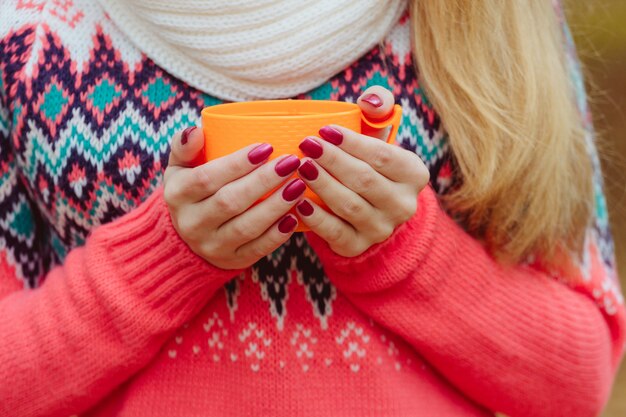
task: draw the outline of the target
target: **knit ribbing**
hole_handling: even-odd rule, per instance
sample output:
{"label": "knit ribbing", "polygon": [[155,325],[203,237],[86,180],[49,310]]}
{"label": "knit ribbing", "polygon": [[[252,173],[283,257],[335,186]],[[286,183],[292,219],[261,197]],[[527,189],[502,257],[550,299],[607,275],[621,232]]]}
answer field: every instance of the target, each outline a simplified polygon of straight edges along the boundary
{"label": "knit ribbing", "polygon": [[260,0],[241,3],[222,1],[215,3],[164,2],[156,3],[144,0],[99,0],[111,18],[138,47],[163,68],[194,87],[225,100],[236,100],[287,98],[307,91],[319,85],[368,51],[385,37],[407,6],[406,0],[371,0],[355,2],[348,0],[318,0],[311,2],[287,1],[269,2]]}
{"label": "knit ribbing", "polygon": [[[161,191],[157,190],[141,207],[116,221],[97,229],[89,239],[86,247],[72,252],[63,267],[53,270],[42,287],[30,293],[18,292],[0,302],[0,332],[5,340],[11,340],[12,350],[0,350],[0,363],[15,376],[36,367],[38,383],[27,390],[14,390],[10,384],[0,385],[0,415],[34,416],[45,415],[67,415],[83,411],[75,406],[86,399],[92,404],[151,360],[168,337],[196,314],[218,288],[239,271],[222,270],[212,266],[194,254],[173,230]],[[15,349],[24,352],[19,356],[14,355]],[[37,341],[56,340],[51,344]],[[64,363],[71,360],[72,367]],[[5,381],[11,375],[3,375]]]}
{"label": "knit ribbing", "polygon": [[145,203],[127,215],[112,223],[95,231],[86,248],[89,258],[100,260],[94,264],[98,266],[105,264],[112,269],[106,273],[125,281],[136,298],[130,305],[145,305],[152,314],[159,313],[166,320],[171,320],[173,327],[182,324],[181,319],[186,320],[219,288],[231,278],[239,274],[241,270],[223,270],[212,265],[192,252],[172,226],[169,213],[163,199],[162,189],[158,189]]}
{"label": "knit ribbing", "polygon": [[[349,293],[364,293],[382,291],[410,277],[412,272],[424,262],[425,257],[430,256],[433,240],[438,239],[436,219],[440,208],[434,192],[429,187],[420,193],[418,200],[418,209],[410,220],[397,228],[391,237],[384,242],[373,246],[360,256],[349,258],[339,255],[332,251],[326,242],[313,233],[309,232],[307,238],[321,258],[325,259],[338,279],[333,281],[338,288]],[[396,247],[403,247],[402,262],[381,261],[389,256]],[[356,280],[351,277],[355,274],[368,276],[368,280]],[[419,239],[414,238],[419,235]]]}
{"label": "knit ribbing", "polygon": [[[455,224],[437,202],[455,181],[451,153],[443,127],[418,80],[410,49],[409,16],[402,17],[381,45],[315,89],[296,98],[355,101],[364,89],[379,83],[390,88],[404,112],[396,143],[420,156],[430,171],[432,187],[420,192],[418,212],[386,241],[356,258],[342,259],[298,233],[232,280],[194,254],[173,230],[160,185],[172,136],[189,126],[198,124],[201,108],[221,102],[183,83],[148,58],[109,19],[97,2],[91,0],[0,2],[0,42],[0,74],[0,381],[11,381],[0,385],[0,416],[154,417],[184,415],[272,416],[489,416],[497,408],[513,416],[588,416],[601,406],[620,356],[625,326],[624,310],[613,268],[610,232],[600,203],[585,249],[586,264],[569,267],[583,277],[573,289],[531,264],[502,269],[473,238]],[[233,29],[234,20],[216,21],[215,30]],[[205,0],[189,0],[184,7],[203,5]],[[201,16],[190,21],[196,30],[204,21]],[[596,180],[597,200],[602,203],[601,183]],[[245,8],[250,2],[235,0],[228,3]],[[170,2],[158,0],[150,4],[169,6]]]}
{"label": "knit ribbing", "polygon": [[[612,338],[610,326],[594,305],[592,293],[584,294],[565,288],[542,271],[522,266],[507,266],[485,261],[492,259],[484,248],[443,213],[432,190],[427,188],[420,195],[418,213],[391,238],[352,261],[336,254],[318,240],[313,239],[312,243],[332,280],[364,313],[408,340],[431,363],[472,398],[479,400],[491,409],[515,416],[594,415],[603,407],[609,392],[606,387],[612,379],[622,351],[624,335],[620,335],[611,345],[601,342]],[[543,397],[544,402],[516,401],[511,398]],[[516,346],[514,353],[507,349],[511,344]],[[616,319],[624,321],[623,310]],[[401,256],[398,247],[406,249]],[[491,378],[498,374],[497,383]]]}

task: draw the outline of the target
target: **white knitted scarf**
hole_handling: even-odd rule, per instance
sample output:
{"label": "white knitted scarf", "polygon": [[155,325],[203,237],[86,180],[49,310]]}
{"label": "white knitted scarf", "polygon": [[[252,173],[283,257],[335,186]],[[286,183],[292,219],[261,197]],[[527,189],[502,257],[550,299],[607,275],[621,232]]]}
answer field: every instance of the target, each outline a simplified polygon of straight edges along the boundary
{"label": "white knitted scarf", "polygon": [[168,72],[196,88],[221,99],[236,101],[258,99],[286,98],[305,92],[321,84],[356,60],[382,40],[399,18],[407,6],[405,0],[99,0],[112,20],[140,50]]}

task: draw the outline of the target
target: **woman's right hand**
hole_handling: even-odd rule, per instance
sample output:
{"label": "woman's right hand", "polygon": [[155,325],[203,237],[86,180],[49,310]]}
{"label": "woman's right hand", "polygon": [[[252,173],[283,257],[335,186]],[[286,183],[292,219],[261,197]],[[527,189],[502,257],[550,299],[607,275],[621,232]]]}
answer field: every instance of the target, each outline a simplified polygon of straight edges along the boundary
{"label": "woman's right hand", "polygon": [[164,198],[168,206],[174,228],[194,252],[215,266],[224,269],[238,269],[248,267],[280,246],[291,236],[298,223],[296,217],[287,213],[299,200],[307,187],[299,178],[291,181],[258,205],[252,205],[260,198],[286,181],[301,163],[295,155],[287,155],[265,163],[273,150],[269,144],[257,144],[246,147],[230,155],[205,163],[200,163],[204,145],[202,130],[192,127],[176,135],[172,142],[168,166],[164,175]]}

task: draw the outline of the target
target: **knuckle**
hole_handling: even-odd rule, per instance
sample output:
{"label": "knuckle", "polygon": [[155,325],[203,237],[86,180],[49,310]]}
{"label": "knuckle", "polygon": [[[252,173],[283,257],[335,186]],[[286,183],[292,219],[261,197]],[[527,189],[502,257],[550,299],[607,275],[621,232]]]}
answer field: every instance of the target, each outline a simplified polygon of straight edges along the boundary
{"label": "knuckle", "polygon": [[270,253],[271,251],[270,243],[274,243],[272,242],[263,244],[261,243],[257,244],[250,248],[250,257],[254,259],[255,261],[260,259],[268,255],[269,251]]}
{"label": "knuckle", "polygon": [[274,175],[267,169],[258,170],[258,182],[263,189],[268,190],[272,189],[276,186],[275,179],[276,175]]}
{"label": "knuckle", "polygon": [[338,159],[338,154],[337,150],[332,148],[333,147],[328,147],[328,151],[327,152],[327,148],[325,145],[324,152],[321,157],[324,158],[324,164],[327,166],[331,166],[336,164]]}
{"label": "knuckle", "polygon": [[225,263],[230,262],[231,258],[224,247],[213,240],[209,240],[204,243],[202,252],[204,253],[206,257],[209,257],[214,260],[221,263]]}
{"label": "knuckle", "polygon": [[214,180],[211,176],[208,171],[208,165],[200,165],[194,169],[194,177],[196,181],[197,186],[200,187],[203,191],[207,191],[210,193],[214,192]]}
{"label": "knuckle", "polygon": [[417,210],[417,197],[412,198],[408,198],[400,205],[399,214],[399,219],[401,222],[405,222],[413,216]]}
{"label": "knuckle", "polygon": [[358,256],[364,252],[368,248],[359,240],[352,242],[348,245],[331,245],[331,248],[337,253],[342,256],[347,257],[354,257]]}
{"label": "knuckle", "polygon": [[206,259],[212,264],[219,267],[219,268],[228,270],[231,269],[236,269],[240,267],[241,259],[233,259],[232,257],[216,256],[214,257],[207,257]]}
{"label": "knuckle", "polygon": [[241,240],[248,241],[256,237],[257,234],[255,228],[249,223],[251,222],[241,219],[237,219],[239,220],[233,223],[232,230],[233,234]]}
{"label": "knuckle", "polygon": [[352,198],[347,198],[339,207],[339,215],[346,219],[353,219],[358,217],[362,215],[364,211],[365,207],[361,202]]}
{"label": "knuckle", "polygon": [[394,229],[393,225],[388,221],[381,221],[375,223],[374,228],[373,239],[375,243],[380,243],[387,239],[393,233]]}
{"label": "knuckle", "polygon": [[195,240],[199,226],[198,222],[189,216],[177,216],[176,223],[178,232],[185,240],[193,242]]}
{"label": "knuckle", "polygon": [[335,244],[339,244],[343,241],[345,233],[344,229],[339,225],[334,225],[329,228],[329,229],[327,233],[327,237],[329,241],[335,243]]}
{"label": "knuckle", "polygon": [[393,154],[394,148],[390,145],[381,143],[375,151],[374,156],[372,160],[372,165],[376,170],[380,170],[387,166],[393,162]]}
{"label": "knuckle", "polygon": [[233,193],[228,187],[224,187],[219,190],[214,196],[214,201],[216,208],[219,212],[231,217],[237,214],[241,211],[241,203],[239,203],[237,198],[233,194]]}
{"label": "knuckle", "polygon": [[166,183],[163,190],[163,197],[165,201],[168,206],[177,206],[179,203],[181,198],[180,191],[180,187],[177,187],[176,184],[170,181],[170,182]]}
{"label": "knuckle", "polygon": [[366,251],[369,246],[369,245],[365,244],[362,240],[358,240],[351,248],[348,255],[346,256],[354,257],[358,256],[362,254]]}
{"label": "knuckle", "polygon": [[225,162],[225,170],[230,174],[237,174],[242,172],[245,170],[245,166],[243,161],[242,158],[238,158],[233,156],[234,157],[228,158]]}
{"label": "knuckle", "polygon": [[360,170],[356,175],[355,186],[355,191],[360,194],[361,194],[371,189],[376,183],[377,177],[375,172],[369,167]]}
{"label": "knuckle", "polygon": [[430,172],[424,163],[418,157],[419,161],[417,165],[417,176],[416,174],[417,180],[417,184],[418,190],[420,190],[424,188],[429,183],[430,179]]}
{"label": "knuckle", "polygon": [[208,240],[203,243],[200,247],[200,251],[199,255],[207,260],[214,265],[218,266],[225,269],[234,269],[236,266],[234,262],[236,260],[231,254],[226,252],[224,248],[216,242],[212,240]]}

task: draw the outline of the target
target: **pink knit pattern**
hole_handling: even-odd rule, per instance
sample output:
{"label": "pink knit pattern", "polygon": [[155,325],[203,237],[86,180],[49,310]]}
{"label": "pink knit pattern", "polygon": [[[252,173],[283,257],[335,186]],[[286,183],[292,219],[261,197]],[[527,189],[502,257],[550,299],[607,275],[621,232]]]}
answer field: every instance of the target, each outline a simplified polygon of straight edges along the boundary
{"label": "pink knit pattern", "polygon": [[[441,209],[431,188],[420,193],[418,213],[388,240],[355,259],[341,258],[314,236],[309,237],[330,278],[345,297],[334,304],[334,332],[321,332],[306,304],[288,303],[289,314],[311,318],[278,331],[269,317],[258,313],[265,310],[261,297],[239,300],[236,322],[231,319],[222,293],[214,293],[232,274],[212,267],[191,253],[172,228],[161,192],[156,192],[143,206],[113,223],[97,229],[84,248],[73,250],[63,266],[52,270],[40,292],[11,292],[7,289],[0,304],[0,333],[9,344],[0,353],[0,379],[11,382],[0,387],[0,416],[59,416],[87,410],[88,416],[251,415],[295,416],[360,415],[428,415],[447,416],[490,415],[487,410],[505,410],[510,416],[591,416],[597,414],[606,401],[624,342],[624,309],[611,316],[604,315],[584,291],[574,291],[541,272],[528,267],[506,268],[499,265]],[[600,280],[602,269],[594,260],[591,275]],[[248,274],[242,282],[253,285]]]}
{"label": "pink knit pattern", "polygon": [[[180,416],[488,416],[500,411],[512,417],[597,416],[607,400],[625,345],[626,314],[610,259],[612,252],[606,218],[598,214],[586,240],[583,263],[575,264],[565,257],[559,271],[546,271],[539,262],[507,267],[498,263],[441,208],[436,191],[429,186],[420,193],[417,213],[387,240],[355,258],[340,257],[314,234],[296,235],[279,250],[245,271],[227,271],[214,267],[191,252],[172,226],[159,181],[166,155],[156,137],[166,142],[181,125],[192,122],[203,105],[217,102],[164,73],[123,38],[92,1],[82,0],[19,0],[14,4],[0,3],[0,13],[11,9],[16,27],[5,28],[0,18],[0,51],[5,54],[0,61],[0,381],[0,417],[112,416],[139,417]],[[452,182],[444,131],[412,72],[407,26],[404,19],[381,47],[304,98],[353,99],[367,83],[387,83],[405,109],[400,145],[420,153],[428,166],[438,193]],[[65,143],[65,155],[54,147]]]}

